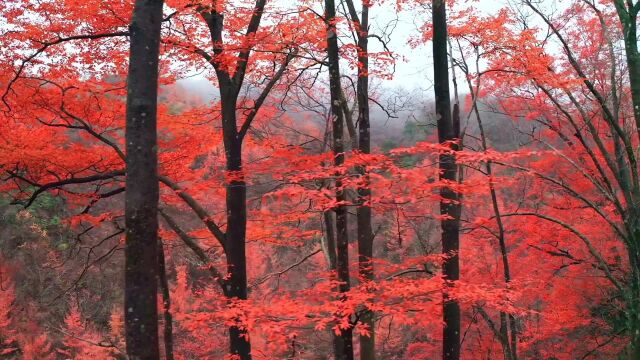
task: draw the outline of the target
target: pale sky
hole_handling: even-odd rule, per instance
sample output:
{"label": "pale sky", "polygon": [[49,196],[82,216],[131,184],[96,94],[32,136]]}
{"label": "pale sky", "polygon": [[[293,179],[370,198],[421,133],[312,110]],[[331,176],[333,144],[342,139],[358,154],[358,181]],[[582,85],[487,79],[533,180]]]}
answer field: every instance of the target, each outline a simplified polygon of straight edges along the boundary
{"label": "pale sky", "polygon": [[[371,33],[382,34],[384,27],[393,24],[393,30],[389,47],[397,56],[397,62],[394,76],[392,80],[371,79],[372,85],[380,87],[399,90],[403,89],[428,98],[432,97],[432,80],[433,75],[431,42],[429,42],[415,48],[411,48],[408,43],[411,38],[420,37],[420,28],[425,21],[430,21],[430,12],[426,11],[419,12],[405,10],[397,14],[395,8],[395,1],[387,1],[383,4],[374,6],[370,10],[370,17]],[[475,8],[483,12],[493,12],[505,6],[505,0],[480,0],[473,3]],[[209,87],[203,77],[195,76],[190,83],[206,93],[212,95],[216,93],[214,86]],[[383,47],[377,39],[372,38],[369,42],[370,51],[382,51]]]}

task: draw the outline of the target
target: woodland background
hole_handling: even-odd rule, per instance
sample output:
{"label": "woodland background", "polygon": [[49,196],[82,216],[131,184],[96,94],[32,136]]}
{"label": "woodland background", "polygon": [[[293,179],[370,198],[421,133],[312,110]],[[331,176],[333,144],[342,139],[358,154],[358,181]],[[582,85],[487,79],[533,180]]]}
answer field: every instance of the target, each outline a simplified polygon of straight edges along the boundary
{"label": "woodland background", "polygon": [[[632,0],[448,1],[446,23],[443,1],[315,0],[167,0],[160,15],[157,143],[147,149],[158,154],[157,177],[145,176],[159,186],[158,241],[142,243],[153,257],[139,257],[140,282],[151,286],[151,319],[157,330],[155,354],[140,358],[193,359],[622,359],[640,359],[640,179],[638,172],[640,133],[640,68],[636,24],[640,3]],[[132,152],[124,133],[131,124],[126,102],[134,1],[12,0],[0,3],[0,359],[125,359],[134,352],[123,298],[143,299],[124,282],[126,226],[125,199],[129,195]],[[389,85],[396,72],[414,72],[425,84]],[[156,120],[155,111],[138,113],[138,124]]]}

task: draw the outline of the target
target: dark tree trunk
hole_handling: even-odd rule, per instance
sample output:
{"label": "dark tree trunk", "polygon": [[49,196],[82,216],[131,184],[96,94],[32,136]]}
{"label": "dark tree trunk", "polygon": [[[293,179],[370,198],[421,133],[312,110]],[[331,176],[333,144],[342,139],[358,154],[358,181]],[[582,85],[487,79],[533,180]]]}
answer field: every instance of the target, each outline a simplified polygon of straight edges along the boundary
{"label": "dark tree trunk", "polygon": [[[341,93],[338,40],[334,22],[335,16],[335,0],[325,0],[325,5],[327,28],[327,51],[328,55],[332,122],[334,165],[341,166],[344,162],[344,118],[341,105]],[[338,281],[340,282],[339,291],[344,294],[350,290],[349,259],[348,248],[348,217],[347,209],[343,204],[334,209],[336,216],[336,262]],[[334,340],[336,360],[353,360],[352,326],[347,329],[343,329],[341,335]],[[341,189],[342,183],[339,175],[335,181],[336,191],[336,201],[342,202],[346,200],[345,192]]]}
{"label": "dark tree trunk", "polygon": [[323,211],[323,217],[325,228],[325,238],[323,246],[323,251],[327,254],[325,254],[327,261],[329,270],[333,272],[337,273],[337,269],[336,266],[337,262],[336,257],[336,246],[334,226],[333,216],[331,211]]}
{"label": "dark tree trunk", "polygon": [[[506,285],[510,283],[512,278],[511,276],[505,230],[499,205],[497,193],[494,182],[492,161],[487,161],[485,167],[488,178],[493,211],[498,229],[497,235],[503,267],[503,274]],[[517,360],[517,325],[516,318],[511,314],[500,312],[500,334],[505,360]],[[474,90],[468,73],[465,73],[470,92],[473,105],[472,110],[474,112],[478,125],[482,147],[482,151],[488,151],[487,139],[481,115],[477,104],[476,93],[477,89]]]}
{"label": "dark tree trunk", "polygon": [[633,5],[632,1],[624,2],[620,0],[614,2],[623,30],[623,34],[630,86],[633,107],[634,117],[636,124],[636,134],[640,137],[640,106],[636,106],[640,103],[640,54],[638,50],[637,35],[637,21],[638,7]]}
{"label": "dark tree trunk", "polygon": [[[206,55],[205,59],[214,67],[218,81],[221,101],[221,113],[226,163],[226,169],[230,179],[226,186],[227,229],[224,235],[223,245],[227,261],[227,270],[229,277],[224,282],[223,290],[226,297],[246,300],[248,296],[246,247],[246,230],[247,218],[246,187],[242,165],[242,145],[244,137],[264,100],[283,73],[292,57],[288,57],[282,67],[266,85],[250,113],[238,129],[236,112],[238,99],[244,78],[251,51],[251,48],[239,50],[238,59],[232,77],[226,68],[220,66],[214,56]],[[211,43],[214,55],[220,55],[225,51],[224,46],[223,25],[224,16],[215,10],[200,6],[199,11],[208,26],[211,37]],[[243,360],[251,360],[251,347],[247,332],[242,323],[229,328],[230,353],[239,357]],[[246,30],[247,35],[256,33],[260,26],[261,19],[267,0],[256,0],[253,12]]]}
{"label": "dark tree trunk", "polygon": [[136,0],[130,27],[130,60],[128,76],[126,123],[126,184],[125,207],[126,238],[125,253],[125,325],[127,353],[130,359],[159,359],[158,312],[157,308],[158,260],[158,224],[157,211],[159,192],[157,168],[157,138],[156,129],[159,50],[163,0]]}
{"label": "dark tree trunk", "polygon": [[165,358],[167,360],[174,360],[173,349],[173,334],[170,293],[166,271],[166,266],[162,241],[158,241],[159,252],[158,250],[158,262],[159,280],[163,301],[164,325],[164,330],[163,337],[164,335]]}
{"label": "dark tree trunk", "polygon": [[[357,90],[358,114],[358,150],[364,154],[371,154],[370,129],[369,92],[369,85],[368,38],[369,34],[368,27],[368,6],[363,4],[360,18],[358,18],[352,0],[348,0],[348,5],[352,20],[357,23],[358,49],[358,67]],[[370,281],[374,280],[373,255],[373,242],[374,236],[372,228],[372,209],[368,204],[371,194],[366,166],[362,166],[357,169],[364,182],[364,186],[358,188],[357,228],[358,248],[358,262],[359,274],[362,281]],[[360,360],[375,360],[375,334],[374,313],[365,309],[360,317],[360,321],[368,327],[370,332],[369,336],[360,336]]]}
{"label": "dark tree trunk", "polygon": [[[637,205],[630,205],[628,209],[626,226],[629,230],[629,244],[627,244],[627,250],[629,254],[629,262],[631,267],[628,294],[626,295],[628,304],[626,314],[628,331],[630,335],[629,358],[640,359],[640,229],[640,212]],[[623,30],[624,42],[632,104],[636,126],[635,135],[640,139],[640,54],[637,41],[637,19],[640,3],[631,1],[614,0],[614,4]],[[630,172],[623,161],[617,161],[623,165],[619,170],[622,178],[623,190],[630,192],[629,196],[632,204],[640,203],[640,188],[635,179],[631,182],[626,175]],[[630,167],[634,167],[633,163],[630,158]]]}
{"label": "dark tree trunk", "polygon": [[[459,122],[452,118],[449,85],[447,43],[447,30],[446,7],[444,0],[432,0],[433,26],[434,86],[435,93],[439,143],[442,143],[459,139]],[[447,218],[441,221],[442,237],[442,252],[449,256],[443,263],[443,275],[449,281],[459,280],[459,223],[461,207],[459,201],[459,195],[449,187],[442,187],[441,192],[440,213]],[[445,290],[443,301],[443,360],[458,360],[460,356],[460,308],[458,302],[449,298]],[[458,167],[455,162],[455,154],[441,154],[439,157],[440,181],[458,182]],[[458,145],[452,145],[453,150],[458,150]]]}
{"label": "dark tree trunk", "polygon": [[[226,158],[226,169],[232,180],[227,183],[226,190],[227,225],[225,243],[225,250],[227,262],[227,270],[229,277],[225,282],[225,295],[229,298],[235,298],[246,300],[248,296],[246,251],[245,253],[247,214],[246,195],[246,185],[242,171],[242,140],[238,134],[236,122],[236,99],[238,94],[234,91],[229,91],[236,97],[223,96],[222,114],[223,128],[223,136]],[[251,348],[247,332],[243,326],[232,326],[229,330],[231,354],[240,356],[242,360],[251,360]]]}

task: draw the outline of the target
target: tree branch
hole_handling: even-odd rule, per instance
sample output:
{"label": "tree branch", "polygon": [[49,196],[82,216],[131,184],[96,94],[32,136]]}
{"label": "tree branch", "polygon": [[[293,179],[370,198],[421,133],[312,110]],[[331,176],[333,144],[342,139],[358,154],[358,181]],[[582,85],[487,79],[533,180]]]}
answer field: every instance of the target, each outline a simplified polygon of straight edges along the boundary
{"label": "tree branch", "polygon": [[226,235],[212,219],[212,218],[204,208],[191,196],[181,188],[178,184],[174,182],[166,176],[160,174],[159,180],[170,188],[189,206],[204,223],[210,231],[220,243],[222,247],[226,250]]}
{"label": "tree branch", "polygon": [[22,60],[20,65],[15,73],[14,77],[9,81],[5,90],[1,98],[2,101],[10,112],[11,108],[6,99],[11,88],[15,82],[19,79],[27,64],[44,52],[50,47],[59,44],[70,41],[81,40],[85,39],[89,40],[93,40],[112,37],[126,36],[130,35],[128,31],[119,31],[119,32],[92,34],[77,35],[65,37],[58,37],[57,39],[44,42],[41,47],[28,57]]}
{"label": "tree branch", "polygon": [[12,176],[22,180],[34,186],[38,187],[27,201],[15,201],[11,204],[16,204],[23,203],[25,208],[29,207],[36,199],[39,195],[48,190],[62,187],[66,185],[90,183],[96,181],[112,179],[118,176],[125,176],[125,170],[115,170],[107,173],[78,178],[71,178],[41,185],[27,179],[11,171],[6,171]]}
{"label": "tree branch", "polygon": [[239,138],[243,139],[251,125],[261,107],[270,93],[273,88],[283,75],[290,62],[294,58],[297,53],[297,49],[292,49],[287,55],[284,61],[281,65],[278,70],[274,75],[269,81],[259,96],[255,101],[254,105],[244,121],[238,134]]}
{"label": "tree branch", "polygon": [[212,260],[193,238],[190,237],[177,223],[171,216],[166,213],[164,209],[160,208],[157,210],[167,224],[194,253],[207,269],[215,280],[222,288],[224,293],[224,277],[215,267]]}

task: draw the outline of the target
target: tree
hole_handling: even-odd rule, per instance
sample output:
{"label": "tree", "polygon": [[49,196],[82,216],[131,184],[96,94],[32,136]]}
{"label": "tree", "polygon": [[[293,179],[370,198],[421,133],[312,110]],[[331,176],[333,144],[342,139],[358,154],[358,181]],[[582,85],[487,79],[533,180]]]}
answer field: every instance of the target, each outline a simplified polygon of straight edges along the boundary
{"label": "tree", "polygon": [[[630,86],[620,65],[628,54],[621,58],[617,40],[623,38],[614,25],[615,13],[590,2],[574,3],[561,13],[548,13],[542,4],[524,3],[526,7],[546,25],[552,39],[563,51],[558,53],[551,49],[549,39],[537,30],[527,28],[530,24],[522,9],[510,9],[519,16],[509,18],[508,9],[488,18],[473,17],[474,23],[481,24],[472,34],[464,30],[464,25],[455,28],[455,33],[475,46],[471,53],[478,57],[483,56],[491,65],[486,69],[477,69],[471,77],[483,78],[483,96],[492,96],[490,109],[508,114],[522,124],[522,119],[537,124],[521,131],[546,158],[517,164],[502,159],[499,166],[530,173],[534,180],[532,188],[556,189],[564,195],[561,206],[551,200],[539,199],[537,203],[528,204],[529,212],[515,205],[508,216],[535,217],[565,231],[569,237],[579,239],[583,249],[564,244],[555,244],[548,248],[533,243],[531,247],[571,262],[569,266],[579,266],[586,263],[599,272],[597,276],[606,279],[609,294],[597,301],[602,304],[592,311],[600,312],[602,307],[609,308],[612,298],[632,290],[632,278],[621,267],[619,254],[629,241],[627,219],[633,218],[627,204],[633,203],[635,155],[628,149],[636,135],[629,122],[633,97],[629,96]],[[636,305],[626,299],[624,314],[607,313],[603,320],[610,323],[610,335],[601,346],[579,350],[589,354],[608,351],[607,347],[632,327]],[[595,231],[595,224],[609,228],[606,232]],[[580,219],[591,219],[586,223],[575,217],[577,212],[581,212]],[[584,251],[586,260],[575,256]],[[588,41],[577,34],[589,34]],[[633,274],[633,260],[627,264]],[[597,279],[591,286],[603,286]],[[533,232],[526,237],[535,238],[539,236]]]}
{"label": "tree", "polygon": [[158,70],[163,1],[136,1],[130,27],[131,45],[127,83],[126,162],[125,222],[126,230],[125,263],[125,321],[127,353],[132,359],[159,359],[157,292],[158,288],[158,217],[157,213],[159,193],[157,162],[157,108]]}
{"label": "tree", "polygon": [[[228,179],[226,186],[226,231],[222,232],[207,216],[200,215],[222,245],[226,256],[228,277],[223,280],[223,291],[228,298],[246,300],[248,295],[247,278],[246,238],[247,222],[247,200],[245,176],[242,157],[243,142],[261,107],[274,87],[283,75],[289,63],[293,59],[295,52],[291,49],[286,49],[289,44],[285,44],[285,50],[290,52],[284,56],[278,71],[268,81],[240,124],[237,118],[238,108],[245,105],[238,102],[249,64],[255,36],[259,30],[262,17],[267,1],[257,0],[249,17],[244,38],[241,42],[236,60],[232,60],[234,65],[227,63],[230,55],[223,38],[224,22],[224,15],[216,5],[212,6],[198,5],[196,11],[206,24],[210,35],[213,55],[201,49],[196,48],[195,53],[202,56],[215,70],[220,98],[220,111],[226,167],[226,175]],[[241,324],[230,327],[229,333],[231,353],[239,355],[241,359],[251,359],[251,347],[246,329]],[[180,190],[170,185],[175,190]]]}
{"label": "tree", "polygon": [[[371,154],[371,138],[369,102],[369,55],[368,50],[369,28],[369,4],[363,1],[359,16],[352,0],[346,0],[350,18],[354,27],[357,38],[357,58],[358,66],[356,95],[358,107],[358,117],[357,121],[358,131],[358,152],[365,155]],[[362,185],[358,187],[357,229],[358,249],[358,262],[359,274],[361,281],[368,282],[374,280],[373,261],[373,244],[374,236],[372,226],[372,210],[369,204],[371,194],[366,167],[362,166],[357,169],[362,178]],[[360,321],[368,327],[369,335],[360,335],[360,347],[361,359],[375,360],[375,325],[372,312],[366,308],[360,316]]]}
{"label": "tree", "polygon": [[[158,235],[162,240],[153,266],[158,272],[162,301],[154,320],[163,326],[166,358],[289,358],[334,356],[345,358],[434,358],[453,348],[463,358],[634,358],[634,177],[637,136],[623,24],[615,4],[575,1],[554,9],[545,1],[497,10],[466,3],[374,3],[397,16],[397,21],[435,16],[410,42],[416,46],[435,39],[438,102],[434,116],[430,102],[396,113],[366,108],[394,101],[397,94],[382,83],[394,58],[386,46],[402,48],[400,38],[386,36],[396,24],[372,15],[371,2],[329,3],[239,0],[202,2],[171,0],[164,6],[158,77],[157,131]],[[0,40],[0,251],[3,261],[0,289],[11,300],[0,301],[1,351],[11,356],[121,356],[124,351],[122,271],[124,267],[126,175],[126,78],[132,32],[128,28],[133,2],[27,1],[0,5],[4,32]],[[457,334],[441,323],[453,303],[459,305]],[[205,89],[179,80],[195,75],[212,83]],[[453,235],[464,245],[464,252],[443,250],[452,244]],[[449,275],[456,260],[460,263],[458,280]],[[453,85],[447,96],[439,96],[449,80]],[[622,3],[625,12],[632,14],[636,7]],[[404,53],[413,59],[422,49]]]}
{"label": "tree", "polygon": [[[332,0],[325,0],[325,19],[327,26],[326,31],[330,89],[332,133],[333,140],[332,147],[334,162],[336,168],[335,193],[336,205],[334,209],[336,231],[335,235],[336,251],[336,269],[339,292],[344,294],[350,291],[348,218],[347,208],[345,204],[347,198],[340,168],[344,163],[345,156],[344,135],[344,115],[342,105],[343,98],[341,88],[338,40],[338,34],[336,26],[336,3]],[[345,360],[353,359],[353,330],[349,320],[346,326],[337,326],[334,342],[336,359]]]}
{"label": "tree", "polygon": [[[433,23],[434,86],[436,102],[436,115],[438,127],[438,141],[442,144],[450,144],[452,152],[442,153],[439,158],[440,178],[444,183],[441,192],[442,199],[440,203],[442,239],[442,253],[447,256],[443,263],[443,275],[447,281],[454,282],[459,279],[459,235],[461,206],[460,197],[452,186],[458,183],[458,167],[456,163],[455,151],[459,148],[457,142],[460,137],[459,111],[456,107],[452,118],[450,99],[448,67],[449,69],[447,38],[447,27],[446,4],[444,0],[436,0],[432,1]],[[443,302],[443,359],[460,359],[460,308],[458,303],[455,299],[451,299],[445,290]]]}

